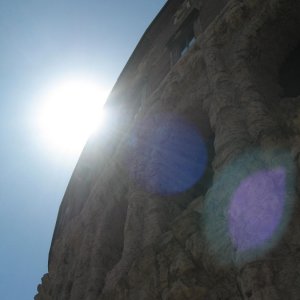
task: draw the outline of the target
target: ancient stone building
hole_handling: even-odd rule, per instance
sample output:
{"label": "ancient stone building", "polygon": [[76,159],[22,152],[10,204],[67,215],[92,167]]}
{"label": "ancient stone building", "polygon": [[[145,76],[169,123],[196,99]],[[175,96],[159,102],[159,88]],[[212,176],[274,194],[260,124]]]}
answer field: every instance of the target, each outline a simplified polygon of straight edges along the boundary
{"label": "ancient stone building", "polygon": [[49,272],[43,278],[35,300],[142,300],[279,299],[300,300],[300,224],[298,179],[300,144],[300,0],[169,0],[145,33],[120,76],[106,104],[107,122],[99,134],[89,140],[74,171],[60,208],[49,256]]}

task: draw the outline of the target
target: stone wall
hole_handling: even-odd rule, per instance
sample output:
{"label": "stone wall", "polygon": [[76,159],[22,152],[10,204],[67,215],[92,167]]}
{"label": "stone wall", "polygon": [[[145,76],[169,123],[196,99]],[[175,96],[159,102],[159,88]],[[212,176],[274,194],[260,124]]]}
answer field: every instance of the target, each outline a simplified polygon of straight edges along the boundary
{"label": "stone wall", "polygon": [[[106,110],[109,117],[105,128],[88,142],[76,167],[61,205],[49,256],[49,272],[43,278],[35,300],[59,299],[119,300],[280,299],[300,299],[300,228],[298,178],[300,143],[300,97],[287,97],[280,83],[280,73],[287,58],[300,41],[300,3],[295,0],[281,0],[177,1],[170,0],[166,5],[145,34],[121,75],[106,105]],[[166,62],[169,53],[168,42],[181,26],[174,24],[174,15],[188,2],[200,12],[195,23],[196,42],[190,50],[172,66]]]}

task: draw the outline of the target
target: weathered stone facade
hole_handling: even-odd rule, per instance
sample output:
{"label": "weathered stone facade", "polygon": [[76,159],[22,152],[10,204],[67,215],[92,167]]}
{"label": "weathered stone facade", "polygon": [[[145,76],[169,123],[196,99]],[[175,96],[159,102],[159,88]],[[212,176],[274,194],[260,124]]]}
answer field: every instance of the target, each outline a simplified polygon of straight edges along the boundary
{"label": "weathered stone facade", "polygon": [[[122,73],[106,105],[108,120],[105,128],[88,142],[75,169],[61,205],[49,255],[49,272],[43,278],[35,300],[83,300],[123,300],[278,299],[300,300],[300,227],[298,179],[297,173],[300,165],[300,95],[290,96],[288,83],[292,81],[297,87],[297,78],[289,77],[291,67],[300,67],[294,62],[285,63],[300,41],[300,2],[295,0],[196,0],[192,1],[170,0],[147,30]],[[186,181],[189,174],[178,175],[185,166],[181,161],[190,164],[192,155],[187,151],[200,135],[206,150],[206,161],[196,161],[205,165],[205,170],[196,169],[197,181]],[[169,156],[171,164],[179,162],[177,169],[165,170]],[[182,150],[175,140],[183,129],[184,138],[180,135]],[[167,153],[160,150],[165,144],[169,147]],[[194,132],[186,138],[185,133],[188,129]]]}

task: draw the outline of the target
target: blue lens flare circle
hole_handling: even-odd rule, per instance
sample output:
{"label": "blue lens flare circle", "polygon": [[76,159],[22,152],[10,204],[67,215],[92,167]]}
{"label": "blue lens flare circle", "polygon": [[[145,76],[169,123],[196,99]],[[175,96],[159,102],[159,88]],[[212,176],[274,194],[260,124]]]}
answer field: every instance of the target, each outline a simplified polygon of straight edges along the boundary
{"label": "blue lens flare circle", "polygon": [[208,158],[206,144],[199,130],[194,126],[181,118],[162,115],[158,115],[151,118],[144,119],[136,124],[130,135],[130,152],[131,172],[135,181],[145,189],[151,192],[158,193],[163,195],[181,193],[192,187],[198,181],[199,181],[205,172]]}

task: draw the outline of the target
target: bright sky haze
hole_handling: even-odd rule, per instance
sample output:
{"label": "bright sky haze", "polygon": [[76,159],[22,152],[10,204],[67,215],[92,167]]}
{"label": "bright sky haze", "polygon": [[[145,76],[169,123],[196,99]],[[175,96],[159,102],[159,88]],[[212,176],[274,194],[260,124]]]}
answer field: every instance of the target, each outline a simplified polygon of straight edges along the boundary
{"label": "bright sky haze", "polygon": [[[31,300],[36,293],[36,288],[43,274],[47,272],[48,253],[59,206],[68,182],[75,165],[87,132],[99,124],[89,123],[90,113],[101,111],[101,106],[145,30],[166,1],[160,0],[85,0],[0,0],[0,34],[1,38],[0,59],[0,131],[1,143],[0,158],[2,165],[0,176],[0,233],[1,237],[0,252],[0,290],[1,300]],[[79,122],[72,122],[80,115],[84,117],[76,130],[81,137],[80,141],[72,136],[69,129]],[[77,107],[68,122],[64,122],[71,113],[70,108],[75,97]],[[83,94],[90,94],[86,102],[91,104],[87,107],[80,102]],[[70,128],[62,127],[69,122]]]}

